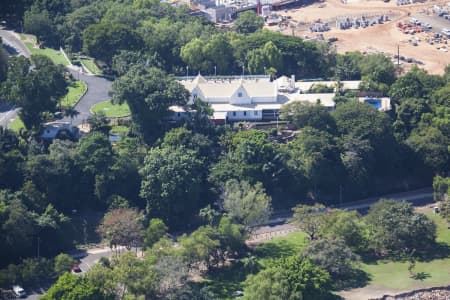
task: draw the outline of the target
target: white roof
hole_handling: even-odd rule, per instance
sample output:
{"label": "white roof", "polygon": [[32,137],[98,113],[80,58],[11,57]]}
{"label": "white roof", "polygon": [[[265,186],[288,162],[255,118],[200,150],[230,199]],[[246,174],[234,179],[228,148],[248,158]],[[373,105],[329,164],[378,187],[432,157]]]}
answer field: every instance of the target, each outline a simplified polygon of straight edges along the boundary
{"label": "white roof", "polygon": [[257,79],[247,80],[243,79],[235,80],[210,80],[208,81],[199,74],[193,81],[183,80],[179,83],[183,84],[186,89],[191,92],[197,87],[200,89],[205,98],[229,98],[235,93],[238,88],[242,86],[250,97],[274,97],[277,95],[276,86],[276,82],[271,82],[267,79]]}
{"label": "white roof", "polygon": [[334,107],[336,103],[332,100],[335,96],[335,94],[333,93],[325,93],[321,94],[289,94],[288,96],[289,100],[288,103],[290,103],[296,101],[307,102],[315,104],[316,103],[320,100],[320,104],[326,107]]}
{"label": "white roof", "polygon": [[[296,82],[296,87],[303,91],[305,91],[309,90],[315,85],[324,85],[328,87],[336,87],[337,83],[337,81],[303,81],[299,82]],[[359,88],[359,85],[361,81],[357,80],[355,81],[341,81],[342,88],[346,90],[355,90]]]}
{"label": "white roof", "polygon": [[216,112],[240,111],[250,111],[254,110],[273,109],[278,109],[284,104],[280,103],[276,103],[258,104],[238,105],[228,104],[216,104],[212,103],[214,104],[210,104],[211,108]]}

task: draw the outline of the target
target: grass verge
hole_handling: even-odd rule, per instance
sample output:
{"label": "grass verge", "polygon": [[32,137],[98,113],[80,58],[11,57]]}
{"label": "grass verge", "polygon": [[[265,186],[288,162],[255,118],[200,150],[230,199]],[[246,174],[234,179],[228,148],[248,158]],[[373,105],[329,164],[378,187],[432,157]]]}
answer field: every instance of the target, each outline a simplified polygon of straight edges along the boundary
{"label": "grass verge", "polygon": [[125,117],[130,115],[130,111],[128,106],[126,103],[120,104],[122,105],[113,104],[108,100],[109,101],[104,101],[97,104],[91,107],[91,111],[95,113],[103,112],[107,118],[114,118]]}
{"label": "grass verge", "polygon": [[68,89],[68,93],[62,98],[60,103],[62,107],[71,107],[75,106],[75,105],[83,95],[85,92],[87,88],[86,84],[82,81],[73,81],[69,84]]}
{"label": "grass verge", "polygon": [[40,49],[36,47],[33,43],[29,42],[25,42],[26,47],[28,48],[32,55],[43,55],[48,57],[56,64],[61,64],[65,66],[69,66],[69,62],[59,50],[57,50],[49,48]]}
{"label": "grass verge", "polygon": [[80,59],[80,60],[83,64],[89,71],[95,75],[101,75],[102,73],[102,72],[98,67],[93,60],[94,59]]}

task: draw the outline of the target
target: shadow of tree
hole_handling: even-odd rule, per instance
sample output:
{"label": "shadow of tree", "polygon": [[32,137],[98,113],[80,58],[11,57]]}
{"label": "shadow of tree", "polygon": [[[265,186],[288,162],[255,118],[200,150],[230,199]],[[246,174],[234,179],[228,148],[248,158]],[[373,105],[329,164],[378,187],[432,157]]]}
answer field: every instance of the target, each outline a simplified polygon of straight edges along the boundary
{"label": "shadow of tree", "polygon": [[419,280],[422,281],[426,279],[431,277],[432,276],[428,273],[424,272],[421,272],[417,273],[409,277],[415,280]]}
{"label": "shadow of tree", "polygon": [[432,260],[446,258],[450,257],[450,247],[447,243],[441,242],[437,242],[434,244],[429,246],[429,248],[424,251],[418,252],[417,255],[417,259],[420,261],[424,262],[428,262]]}
{"label": "shadow of tree", "polygon": [[367,285],[371,278],[369,274],[363,270],[357,268],[353,268],[349,273],[344,276],[340,278],[336,278],[334,284],[334,288],[337,290],[344,290],[363,287]]}
{"label": "shadow of tree", "polygon": [[297,251],[286,241],[282,240],[282,241],[275,243],[266,243],[262,244],[255,248],[254,253],[258,258],[271,258],[275,259],[290,256],[296,254]]}

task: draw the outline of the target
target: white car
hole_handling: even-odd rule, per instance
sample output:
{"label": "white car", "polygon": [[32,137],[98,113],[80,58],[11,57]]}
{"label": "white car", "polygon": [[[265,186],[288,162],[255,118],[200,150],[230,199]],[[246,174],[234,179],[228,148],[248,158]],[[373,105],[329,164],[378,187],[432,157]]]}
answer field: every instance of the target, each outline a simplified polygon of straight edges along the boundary
{"label": "white car", "polygon": [[13,291],[16,296],[21,298],[25,298],[27,295],[25,291],[21,286],[17,285],[16,285],[12,287]]}

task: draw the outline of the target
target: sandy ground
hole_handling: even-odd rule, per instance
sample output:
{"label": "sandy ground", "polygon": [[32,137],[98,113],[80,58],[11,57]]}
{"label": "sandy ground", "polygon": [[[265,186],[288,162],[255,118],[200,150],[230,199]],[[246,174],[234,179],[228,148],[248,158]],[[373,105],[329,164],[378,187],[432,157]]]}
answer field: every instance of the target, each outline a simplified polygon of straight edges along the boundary
{"label": "sandy ground", "polygon": [[[436,48],[446,46],[450,51],[450,45],[437,44],[431,45],[424,41],[425,34],[415,34],[420,40],[418,47],[412,45],[407,41],[414,36],[404,34],[395,26],[399,21],[408,23],[409,15],[420,13],[435,5],[443,5],[449,1],[434,1],[402,6],[396,6],[395,1],[385,3],[381,1],[355,0],[349,0],[346,5],[339,0],[325,0],[324,2],[318,3],[305,7],[279,12],[285,15],[291,16],[293,21],[309,23],[319,20],[333,22],[338,17],[351,16],[351,17],[387,14],[393,19],[385,24],[375,25],[367,28],[339,30],[333,26],[331,30],[323,33],[325,38],[335,37],[339,40],[335,43],[338,54],[350,51],[375,52],[385,53],[391,55],[397,54],[397,47],[400,46],[400,55],[409,58],[413,58],[424,63],[421,67],[433,74],[442,74],[446,65],[450,64],[450,52],[444,52]],[[295,35],[303,37],[307,36],[312,37],[318,34],[307,31],[305,27],[299,27],[294,30]],[[292,35],[292,28],[287,28],[283,33]],[[407,70],[411,65],[403,62],[402,67]],[[268,27],[275,31],[279,27]]]}

